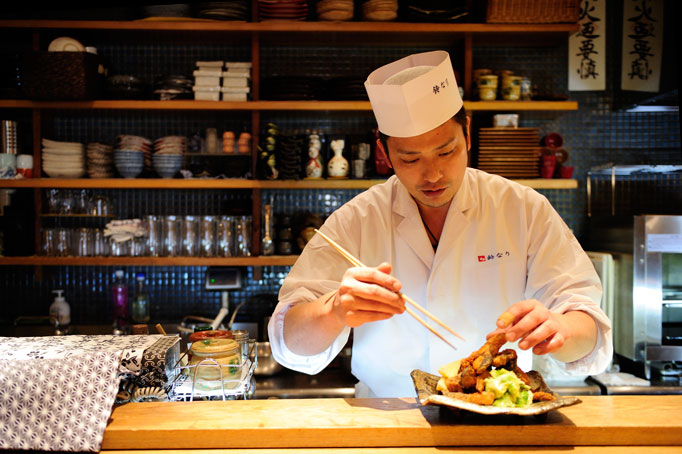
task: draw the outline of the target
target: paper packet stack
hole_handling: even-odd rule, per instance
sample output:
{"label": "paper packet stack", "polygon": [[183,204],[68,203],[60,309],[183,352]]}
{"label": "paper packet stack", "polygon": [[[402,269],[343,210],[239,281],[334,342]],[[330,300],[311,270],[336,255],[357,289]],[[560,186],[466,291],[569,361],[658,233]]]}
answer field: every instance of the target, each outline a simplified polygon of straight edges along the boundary
{"label": "paper packet stack", "polygon": [[225,70],[222,74],[223,78],[222,83],[222,101],[247,101],[250,93],[251,70],[252,62],[225,62]]}
{"label": "paper packet stack", "polygon": [[197,68],[193,73],[195,79],[195,83],[193,87],[194,95],[194,100],[204,100],[219,101],[221,93],[221,82],[223,61],[196,61]]}

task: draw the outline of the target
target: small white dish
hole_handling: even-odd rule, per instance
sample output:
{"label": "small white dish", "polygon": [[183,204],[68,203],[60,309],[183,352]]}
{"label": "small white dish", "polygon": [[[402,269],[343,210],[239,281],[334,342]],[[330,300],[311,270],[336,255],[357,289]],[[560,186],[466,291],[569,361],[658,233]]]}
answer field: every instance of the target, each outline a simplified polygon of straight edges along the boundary
{"label": "small white dish", "polygon": [[65,52],[63,51],[72,52],[85,52],[85,47],[78,41],[72,38],[68,37],[57,37],[49,44],[48,49],[49,52]]}

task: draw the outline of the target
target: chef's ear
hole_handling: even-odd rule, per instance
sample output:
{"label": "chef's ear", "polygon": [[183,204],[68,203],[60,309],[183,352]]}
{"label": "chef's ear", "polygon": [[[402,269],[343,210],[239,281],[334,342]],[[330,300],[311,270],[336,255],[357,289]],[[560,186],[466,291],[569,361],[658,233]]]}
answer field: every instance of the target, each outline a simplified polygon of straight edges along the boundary
{"label": "chef's ear", "polygon": [[392,164],[389,157],[388,156],[387,149],[386,151],[382,142],[378,137],[376,140],[376,152],[378,156],[379,160],[384,160],[391,169],[393,169]]}
{"label": "chef's ear", "polygon": [[466,115],[466,133],[467,147],[467,151],[470,151],[471,147],[471,132],[470,128],[471,122],[471,117],[468,115]]}

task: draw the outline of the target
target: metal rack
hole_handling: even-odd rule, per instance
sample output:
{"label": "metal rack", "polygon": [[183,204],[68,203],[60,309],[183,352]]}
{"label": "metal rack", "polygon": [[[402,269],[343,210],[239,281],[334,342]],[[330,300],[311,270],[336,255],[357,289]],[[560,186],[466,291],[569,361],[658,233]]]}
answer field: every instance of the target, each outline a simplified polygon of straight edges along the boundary
{"label": "metal rack", "polygon": [[[228,366],[219,364],[216,360],[208,358],[196,364],[188,365],[188,352],[183,353],[174,367],[174,376],[171,380],[168,396],[170,401],[218,400],[226,400],[249,399],[255,392],[255,385],[254,372],[257,366],[257,351],[254,340],[249,339],[248,355],[242,358],[241,364]],[[198,367],[216,367],[219,372],[219,378],[211,380],[203,378],[197,380]],[[223,369],[228,368],[238,368],[236,379],[223,379]],[[197,388],[198,383],[204,385],[209,384],[208,389]]]}
{"label": "metal rack", "polygon": [[616,166],[609,165],[593,168],[588,172],[586,191],[587,195],[588,216],[626,216],[652,214],[682,214],[682,165],[630,165]]}

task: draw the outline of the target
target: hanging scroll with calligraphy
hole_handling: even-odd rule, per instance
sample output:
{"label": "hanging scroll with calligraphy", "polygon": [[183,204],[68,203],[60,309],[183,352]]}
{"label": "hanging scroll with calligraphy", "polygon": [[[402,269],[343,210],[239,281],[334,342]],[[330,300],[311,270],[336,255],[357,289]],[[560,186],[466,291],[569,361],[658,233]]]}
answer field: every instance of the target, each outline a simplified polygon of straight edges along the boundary
{"label": "hanging scroll with calligraphy", "polygon": [[658,92],[660,80],[662,48],[663,44],[663,0],[624,0],[621,78],[621,89],[625,90],[649,92]]}
{"label": "hanging scroll with calligraphy", "polygon": [[569,37],[569,75],[568,82],[570,91],[605,90],[606,72],[606,0],[581,0],[580,5],[579,24],[579,31]]}

